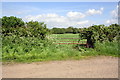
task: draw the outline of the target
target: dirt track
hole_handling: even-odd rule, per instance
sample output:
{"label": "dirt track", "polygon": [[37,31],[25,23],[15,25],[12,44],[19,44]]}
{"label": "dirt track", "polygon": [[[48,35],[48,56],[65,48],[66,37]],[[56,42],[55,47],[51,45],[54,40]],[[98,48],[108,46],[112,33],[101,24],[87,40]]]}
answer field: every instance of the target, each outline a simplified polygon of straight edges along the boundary
{"label": "dirt track", "polygon": [[118,58],[108,57],[95,57],[97,58],[93,58],[82,60],[74,60],[62,61],[58,61],[42,62],[37,62],[29,64],[21,64],[7,65],[3,65],[3,78],[118,78]]}

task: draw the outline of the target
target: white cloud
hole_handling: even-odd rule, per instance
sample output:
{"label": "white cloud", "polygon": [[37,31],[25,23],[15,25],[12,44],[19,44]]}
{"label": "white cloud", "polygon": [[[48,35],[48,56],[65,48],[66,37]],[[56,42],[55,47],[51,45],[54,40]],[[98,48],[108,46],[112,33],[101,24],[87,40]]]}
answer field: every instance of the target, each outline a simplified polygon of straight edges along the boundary
{"label": "white cloud", "polygon": [[32,21],[37,21],[44,22],[42,21],[47,22],[65,22],[67,20],[64,16],[60,16],[56,14],[52,13],[48,14],[39,14],[41,15],[32,16],[30,15],[25,17],[24,19],[25,21],[29,21],[34,20]]}
{"label": "white cloud", "polygon": [[80,25],[84,26],[85,23],[85,26],[88,22],[88,20],[82,21],[81,18],[82,18],[86,15],[81,14],[83,13],[77,12],[69,12],[65,15],[67,16],[61,16],[57,14],[53,13],[45,14],[36,15],[36,16],[29,15],[23,18],[24,21],[29,21],[33,20],[34,21],[45,22],[49,28],[56,27],[62,27],[66,28],[70,26],[79,27],[80,27]]}
{"label": "white cloud", "polygon": [[105,9],[103,7],[99,9],[102,11]]}
{"label": "white cloud", "polygon": [[115,6],[118,8],[119,8],[119,5]]}
{"label": "white cloud", "polygon": [[82,25],[85,24],[89,23],[89,21],[87,20],[85,21],[81,21],[76,23],[81,25],[82,23]]}
{"label": "white cloud", "polygon": [[67,13],[67,17],[69,17],[71,19],[77,19],[84,18],[86,15],[80,12],[74,12],[72,11]]}
{"label": "white cloud", "polygon": [[101,14],[103,13],[104,8],[100,8],[99,10],[94,9],[90,9],[86,12],[88,15]]}
{"label": "white cloud", "polygon": [[112,9],[111,14],[113,18],[118,18],[118,10],[116,9],[114,10],[113,11]]}
{"label": "white cloud", "polygon": [[106,24],[110,24],[119,23],[117,21],[119,20],[113,19],[109,19],[111,20],[107,20],[106,23]]}
{"label": "white cloud", "polygon": [[77,12],[73,11],[67,12],[65,16],[62,16],[55,13],[41,14],[33,16],[34,15],[29,15],[23,18],[24,21],[29,21],[33,20],[34,21],[45,22],[47,24],[48,28],[58,27],[65,28],[70,27],[68,26],[79,27],[77,28],[83,27],[92,26],[90,25],[95,23],[94,21],[94,23],[91,21],[83,19],[84,18],[89,15],[102,14],[102,13],[104,9],[105,8],[100,8],[99,10],[91,9],[88,10],[86,14],[86,11],[85,13]]}
{"label": "white cloud", "polygon": [[107,20],[106,19],[106,24],[111,24],[118,23],[118,6],[116,6],[116,8],[110,12],[111,16],[111,19]]}

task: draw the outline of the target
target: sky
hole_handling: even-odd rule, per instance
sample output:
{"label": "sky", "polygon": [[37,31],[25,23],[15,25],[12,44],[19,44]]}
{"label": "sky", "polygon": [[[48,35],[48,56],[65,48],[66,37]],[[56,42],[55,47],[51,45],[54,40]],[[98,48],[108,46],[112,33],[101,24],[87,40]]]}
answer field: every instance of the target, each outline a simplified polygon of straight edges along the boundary
{"label": "sky", "polygon": [[15,16],[19,18],[23,18],[21,19],[26,22],[33,20],[34,21],[44,22],[46,23],[48,28],[58,27],[59,28],[66,28],[70,26],[72,26],[78,28],[88,27],[92,25],[96,25],[103,24],[108,25],[116,23],[118,23],[117,19],[118,15],[118,3],[116,2],[2,2],[2,16]]}

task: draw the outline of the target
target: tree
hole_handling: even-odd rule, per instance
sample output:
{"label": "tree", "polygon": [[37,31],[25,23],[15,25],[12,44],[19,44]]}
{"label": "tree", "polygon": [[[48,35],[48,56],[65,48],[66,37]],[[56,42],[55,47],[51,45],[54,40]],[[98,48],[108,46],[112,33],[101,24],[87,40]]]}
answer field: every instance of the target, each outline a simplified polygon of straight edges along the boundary
{"label": "tree", "polygon": [[44,39],[48,31],[48,30],[46,26],[47,25],[43,23],[45,22],[32,21],[25,23],[28,25],[26,25],[28,29],[29,27],[29,33],[30,31],[29,35],[32,37],[38,37],[42,39]]}
{"label": "tree", "polygon": [[83,39],[87,39],[88,48],[89,47],[94,47],[94,43],[97,41],[102,42],[106,41],[110,41],[111,42],[115,40],[119,40],[120,33],[119,35],[120,31],[120,25],[114,24],[113,24],[109,26],[108,27],[104,25],[98,25],[90,26],[90,27],[86,29],[82,29],[84,30],[80,32],[80,38]]}
{"label": "tree", "polygon": [[21,18],[19,18],[12,16],[8,17],[4,16],[3,18],[2,16],[2,27],[11,28],[9,27],[17,28],[15,27],[20,27],[24,26],[24,23]]}
{"label": "tree", "polygon": [[52,28],[52,33],[55,34],[64,34],[65,33],[65,29],[63,28]]}
{"label": "tree", "polygon": [[79,32],[78,28],[73,28],[73,34],[77,34]]}
{"label": "tree", "polygon": [[109,41],[113,41],[116,37],[120,36],[119,33],[120,29],[120,25],[116,24],[112,24],[108,27],[108,31],[107,34],[108,32],[107,36]]}
{"label": "tree", "polygon": [[93,31],[87,30],[85,30],[81,32],[80,33],[79,37],[80,35],[80,39],[87,39],[87,47],[92,48],[94,48],[94,45],[95,41],[93,37],[92,38],[93,34]]}
{"label": "tree", "polygon": [[69,27],[66,29],[66,33],[73,33],[73,27]]}

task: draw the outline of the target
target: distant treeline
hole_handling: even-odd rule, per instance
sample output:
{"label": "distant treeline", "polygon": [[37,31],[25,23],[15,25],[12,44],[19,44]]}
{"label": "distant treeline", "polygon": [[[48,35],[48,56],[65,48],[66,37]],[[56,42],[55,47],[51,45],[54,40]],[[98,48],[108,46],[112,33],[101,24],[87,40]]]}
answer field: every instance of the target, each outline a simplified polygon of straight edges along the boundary
{"label": "distant treeline", "polygon": [[53,34],[60,34],[71,33],[75,34],[80,33],[81,29],[81,28],[67,27],[69,28],[52,28],[51,31]]}
{"label": "distant treeline", "polygon": [[[72,27],[64,28],[54,28],[50,29],[50,32],[53,34],[63,34],[68,33],[77,34],[87,30],[90,30],[99,31],[103,30],[103,33],[105,30],[105,34],[110,36],[110,34],[112,38],[113,37],[119,32],[120,28],[120,26],[117,24],[112,24],[108,26],[102,25],[94,25],[87,28],[75,28],[71,26]],[[103,34],[102,32],[101,36]]]}

